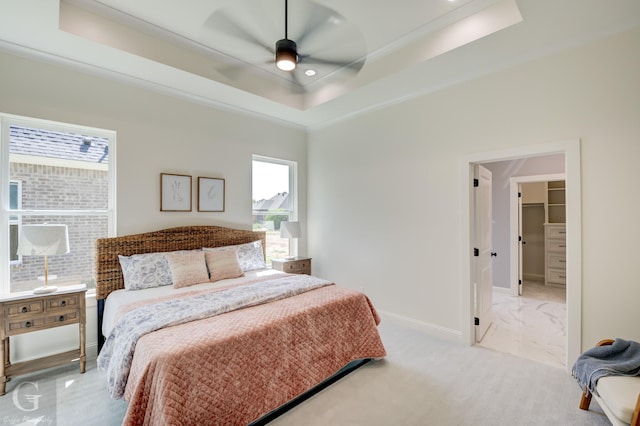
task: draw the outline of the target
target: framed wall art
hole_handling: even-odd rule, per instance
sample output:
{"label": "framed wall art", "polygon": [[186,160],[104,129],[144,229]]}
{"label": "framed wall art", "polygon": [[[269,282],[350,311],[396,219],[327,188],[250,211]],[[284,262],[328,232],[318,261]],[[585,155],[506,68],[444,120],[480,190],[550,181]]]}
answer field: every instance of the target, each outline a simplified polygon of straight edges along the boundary
{"label": "framed wall art", "polygon": [[198,177],[198,211],[205,212],[223,212],[225,209],[225,179],[204,177]]}
{"label": "framed wall art", "polygon": [[160,211],[181,211],[188,212],[192,211],[192,205],[191,201],[192,191],[192,177],[188,175],[184,175],[160,173]]}

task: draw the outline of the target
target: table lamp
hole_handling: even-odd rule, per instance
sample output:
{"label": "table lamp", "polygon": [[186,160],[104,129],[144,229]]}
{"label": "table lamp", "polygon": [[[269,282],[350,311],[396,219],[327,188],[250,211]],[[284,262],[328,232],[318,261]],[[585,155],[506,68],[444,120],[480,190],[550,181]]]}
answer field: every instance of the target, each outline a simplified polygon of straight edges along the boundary
{"label": "table lamp", "polygon": [[[48,256],[70,253],[67,225],[49,224],[34,224],[32,225],[22,225],[19,241],[17,253],[24,256],[44,256],[44,287],[39,287],[32,291],[36,294],[57,292],[57,287],[48,285],[49,274],[48,273]],[[53,280],[57,276],[52,276]]]}
{"label": "table lamp", "polygon": [[[301,233],[301,229],[299,221],[283,221],[280,225],[280,238],[287,238],[291,239],[296,238],[300,238],[302,234]],[[289,248],[289,254],[290,256],[285,259],[295,259],[295,256],[291,256],[291,242],[290,240]]]}

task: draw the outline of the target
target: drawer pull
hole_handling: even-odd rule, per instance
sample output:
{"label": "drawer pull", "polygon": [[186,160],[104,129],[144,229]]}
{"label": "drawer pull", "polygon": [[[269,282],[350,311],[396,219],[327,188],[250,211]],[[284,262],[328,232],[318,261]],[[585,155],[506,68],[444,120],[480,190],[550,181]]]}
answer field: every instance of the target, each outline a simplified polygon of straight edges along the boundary
{"label": "drawer pull", "polygon": [[66,300],[62,300],[64,301],[61,301],[60,305],[63,307],[65,307],[67,303]]}
{"label": "drawer pull", "polygon": [[63,315],[62,315],[58,317],[58,319],[61,323],[62,322],[65,320],[65,316]]}
{"label": "drawer pull", "polygon": [[566,279],[566,276],[562,275],[559,275],[559,278]]}
{"label": "drawer pull", "polygon": [[561,260],[560,258],[559,263],[566,263],[566,260],[562,259]]}
{"label": "drawer pull", "polygon": [[32,326],[32,322],[31,321],[27,321],[25,324],[26,329],[27,328],[30,328]]}
{"label": "drawer pull", "polygon": [[21,310],[21,313],[26,313],[28,312],[28,308],[25,306],[23,306]]}
{"label": "drawer pull", "polygon": [[562,248],[566,248],[566,245],[560,245],[557,247]]}

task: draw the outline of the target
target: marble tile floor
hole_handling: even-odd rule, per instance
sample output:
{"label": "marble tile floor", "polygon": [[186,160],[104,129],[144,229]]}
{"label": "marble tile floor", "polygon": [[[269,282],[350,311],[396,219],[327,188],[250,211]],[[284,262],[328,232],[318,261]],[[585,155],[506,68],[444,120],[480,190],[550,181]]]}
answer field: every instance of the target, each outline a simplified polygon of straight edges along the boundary
{"label": "marble tile floor", "polygon": [[565,289],[545,286],[543,282],[531,281],[525,281],[523,285],[523,295],[518,297],[512,296],[502,290],[494,290],[492,308],[492,323],[482,340],[478,345],[501,352],[508,353],[560,368],[565,368],[566,360],[566,296]]}

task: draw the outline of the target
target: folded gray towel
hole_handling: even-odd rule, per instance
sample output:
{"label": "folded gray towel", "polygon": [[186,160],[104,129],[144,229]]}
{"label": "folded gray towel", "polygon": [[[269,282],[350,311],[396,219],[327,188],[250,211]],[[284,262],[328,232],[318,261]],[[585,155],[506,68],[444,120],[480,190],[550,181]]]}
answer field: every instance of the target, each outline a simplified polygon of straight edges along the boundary
{"label": "folded gray towel", "polygon": [[616,338],[613,344],[595,347],[584,352],[576,361],[572,369],[572,375],[577,381],[583,391],[588,389],[592,393],[594,392],[597,382],[601,377],[614,375],[623,376],[640,376],[640,343]]}

